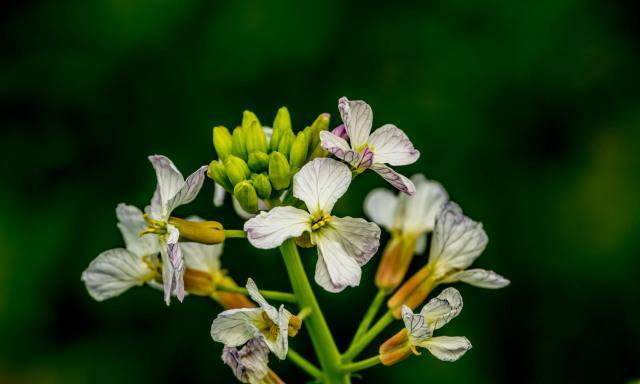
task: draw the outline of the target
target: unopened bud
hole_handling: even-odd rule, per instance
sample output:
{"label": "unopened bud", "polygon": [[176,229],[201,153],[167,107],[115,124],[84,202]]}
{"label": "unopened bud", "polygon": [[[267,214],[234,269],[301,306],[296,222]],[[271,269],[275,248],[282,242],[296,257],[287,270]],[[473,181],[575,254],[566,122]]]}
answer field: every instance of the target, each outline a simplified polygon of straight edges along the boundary
{"label": "unopened bud", "polygon": [[270,154],[269,165],[269,178],[273,187],[277,190],[282,190],[288,188],[290,184],[291,178],[291,172],[289,164],[287,160],[283,154],[277,151]]}
{"label": "unopened bud", "polygon": [[218,126],[213,128],[213,143],[214,147],[219,159],[223,160],[230,155],[232,151],[233,141],[231,134],[227,128],[222,126]]}
{"label": "unopened bud", "polygon": [[296,135],[292,132],[286,132],[281,138],[278,147],[278,152],[282,153],[283,155],[288,157],[292,146],[296,138]]}
{"label": "unopened bud", "polygon": [[407,329],[403,327],[403,329],[383,343],[379,348],[380,361],[386,366],[391,366],[407,358],[413,354],[411,345],[409,339]]}
{"label": "unopened bud", "polygon": [[[267,145],[266,136],[258,121],[254,121],[246,130],[246,143],[247,153],[250,154],[256,152],[267,152]],[[242,129],[245,130],[245,128]]]}
{"label": "unopened bud", "polygon": [[309,136],[309,149],[315,149],[320,143],[320,138],[319,136],[321,131],[328,130],[330,119],[330,114],[326,113],[321,113],[315,120],[310,127],[313,134]]}
{"label": "unopened bud", "polygon": [[176,227],[180,233],[180,238],[186,240],[203,244],[218,244],[224,242],[225,236],[222,224],[215,221],[191,221],[171,216],[168,222]]}
{"label": "unopened bud", "polygon": [[340,125],[333,129],[331,132],[334,135],[344,139],[348,139],[348,136],[345,125],[344,124],[340,124]]}
{"label": "unopened bud", "polygon": [[292,337],[296,336],[302,325],[302,321],[299,317],[295,315],[291,315],[289,319],[288,328],[288,337]]}
{"label": "unopened bud", "polygon": [[273,132],[269,144],[271,151],[277,151],[281,139],[285,133],[292,132],[292,126],[289,112],[286,107],[281,107],[278,111],[274,120],[273,125]]}
{"label": "unopened bud", "polygon": [[184,274],[183,278],[184,282],[185,290],[191,294],[202,296],[208,296],[212,294],[215,290],[212,276],[208,273],[204,271],[188,268],[186,268]]}
{"label": "unopened bud", "polygon": [[253,186],[256,191],[259,198],[265,200],[270,198],[272,190],[272,187],[268,177],[264,174],[257,174],[253,179]]}
{"label": "unopened bud", "polygon": [[416,244],[416,240],[415,236],[394,236],[387,244],[384,250],[375,278],[375,283],[378,288],[391,292],[397,288],[404,279],[415,251]]}
{"label": "unopened bud", "polygon": [[232,191],[232,187],[228,179],[226,169],[223,163],[219,160],[215,160],[210,163],[208,168],[207,175],[212,179],[218,184],[229,191]]}
{"label": "unopened bud", "polygon": [[244,160],[238,157],[232,155],[226,158],[224,163],[229,181],[234,186],[238,183],[245,180],[249,177],[250,173],[249,167]]}
{"label": "unopened bud", "polygon": [[248,159],[248,166],[252,172],[260,172],[267,169],[269,161],[269,155],[264,152],[254,152],[249,154]]}
{"label": "unopened bud", "polygon": [[402,315],[402,305],[404,304],[413,310],[424,302],[431,291],[436,286],[437,282],[432,276],[432,270],[428,264],[417,272],[398,289],[388,301],[387,304],[388,308],[392,311],[395,318],[400,319]]}
{"label": "unopened bud", "polygon": [[242,128],[236,127],[233,132],[232,139],[232,149],[231,154],[244,160],[248,159],[247,158],[247,154],[246,141],[245,133]]}
{"label": "unopened bud", "polygon": [[299,132],[292,145],[289,157],[290,159],[290,165],[295,169],[301,168],[304,164],[307,156],[308,144],[307,137],[304,132]]}
{"label": "unopened bud", "polygon": [[241,122],[242,129],[246,131],[249,127],[255,123],[257,123],[258,127],[262,127],[257,117],[253,112],[246,110],[243,113],[242,124]]}
{"label": "unopened bud", "polygon": [[[244,295],[239,293],[225,292],[226,291],[217,290],[212,293],[211,297],[221,305],[225,309],[248,308],[252,308],[256,305]],[[217,279],[215,283],[230,287],[239,287],[236,283],[231,277],[227,276],[222,276]]]}
{"label": "unopened bud", "polygon": [[249,181],[242,181],[235,185],[234,190],[234,196],[240,204],[240,205],[246,212],[251,213],[255,213],[258,209],[258,197],[256,191],[252,185]]}

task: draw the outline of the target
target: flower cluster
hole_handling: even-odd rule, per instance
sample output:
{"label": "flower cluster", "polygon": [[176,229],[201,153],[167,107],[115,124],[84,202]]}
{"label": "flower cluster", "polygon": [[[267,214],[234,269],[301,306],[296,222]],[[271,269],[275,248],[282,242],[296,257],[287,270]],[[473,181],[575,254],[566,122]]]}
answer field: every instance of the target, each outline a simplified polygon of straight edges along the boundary
{"label": "flower cluster", "polygon": [[[310,125],[294,134],[288,109],[279,109],[271,127],[264,127],[253,113],[245,110],[241,124],[231,131],[223,126],[213,127],[213,144],[218,157],[185,179],[168,157],[156,155],[149,157],[157,178],[157,187],[145,211],[120,203],[115,211],[125,247],[104,251],[81,274],[90,296],[100,301],[117,296],[134,286],[145,284],[163,290],[167,306],[173,296],[182,302],[186,294],[213,298],[225,309],[212,321],[211,338],[223,344],[222,359],[241,383],[284,383],[268,366],[270,352],[280,360],[289,359],[317,381],[327,383],[346,383],[353,373],[377,364],[392,365],[419,352],[422,347],[442,361],[456,361],[472,346],[465,337],[434,336],[434,332],[458,315],[462,308],[462,297],[454,287],[446,288],[415,314],[413,310],[424,303],[438,285],[463,282],[482,288],[502,288],[510,282],[493,271],[469,268],[485,249],[488,239],[482,225],[465,216],[459,206],[451,201],[443,186],[420,175],[407,178],[390,167],[415,163],[421,155],[403,131],[389,123],[373,131],[373,113],[365,101],[351,101],[343,97],[337,102],[342,123],[329,131],[330,114],[323,113]],[[363,267],[377,254],[383,227],[390,234],[376,271],[375,284],[379,290],[347,350],[340,354],[316,299],[297,248],[317,248],[314,278],[319,287],[334,294],[361,285]],[[294,293],[259,290],[251,277],[243,289],[219,265],[223,243],[232,238],[245,238],[255,249],[279,249]],[[195,200],[207,175],[215,182],[214,206],[223,205],[225,195],[230,193],[236,213],[245,221],[242,229],[226,229],[219,221],[206,221],[195,216],[181,218],[173,216],[174,209]],[[398,190],[397,194],[384,188],[372,190],[363,201],[366,215],[373,221],[334,214],[334,207],[359,175],[370,168]],[[379,355],[355,363],[353,359],[395,319],[402,319],[405,327],[379,347]],[[288,341],[304,326],[312,340],[319,364],[319,368],[291,349]],[[424,253],[430,242],[428,261],[407,279],[414,255]],[[268,301],[278,301],[298,306],[298,312],[289,312],[282,303],[277,308]],[[371,325],[386,299],[387,312]]]}

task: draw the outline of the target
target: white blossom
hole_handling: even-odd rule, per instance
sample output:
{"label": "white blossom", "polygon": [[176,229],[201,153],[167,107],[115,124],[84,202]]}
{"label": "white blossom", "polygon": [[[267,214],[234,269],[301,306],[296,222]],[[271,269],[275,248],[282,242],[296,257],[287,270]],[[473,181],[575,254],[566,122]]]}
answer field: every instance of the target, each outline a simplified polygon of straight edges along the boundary
{"label": "white blossom", "polygon": [[263,383],[268,371],[268,360],[269,348],[260,337],[251,339],[241,348],[225,346],[223,349],[222,358],[223,362],[229,366],[238,380],[243,383],[256,384]]}

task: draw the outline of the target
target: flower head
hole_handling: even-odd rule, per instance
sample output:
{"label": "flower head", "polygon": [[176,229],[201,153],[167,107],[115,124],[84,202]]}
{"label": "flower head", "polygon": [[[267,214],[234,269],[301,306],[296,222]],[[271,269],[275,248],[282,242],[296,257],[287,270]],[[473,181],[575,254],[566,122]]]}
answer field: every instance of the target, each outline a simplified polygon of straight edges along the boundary
{"label": "flower head", "polygon": [[310,234],[310,243],[318,247],[318,260],[316,266],[315,281],[329,292],[338,292],[349,286],[359,286],[361,274],[361,268],[377,251],[379,244],[380,230],[378,226],[363,219],[347,217],[341,218],[330,215],[337,200],[347,191],[351,181],[351,173],[346,165],[332,159],[318,158],[308,163],[294,176],[293,195],[305,203],[307,210],[300,209],[290,206],[276,207],[267,212],[263,212],[246,222],[244,227],[249,241],[257,248],[268,249],[281,245],[286,239],[299,237],[304,233]]}
{"label": "flower head", "polygon": [[398,189],[408,194],[412,194],[416,191],[413,183],[409,179],[390,168],[387,164],[395,166],[412,164],[419,158],[420,154],[415,148],[404,132],[392,124],[386,124],[371,133],[373,116],[370,106],[362,100],[350,101],[346,97],[342,97],[337,104],[349,139],[349,143],[342,137],[342,133],[339,129],[335,133],[326,131],[320,133],[322,147],[340,159],[350,164],[358,173],[370,168]]}
{"label": "flower head", "polygon": [[222,355],[222,359],[224,363],[230,366],[237,379],[243,383],[258,384],[263,383],[264,379],[268,372],[268,360],[269,348],[261,338],[253,338],[246,343],[241,349],[234,347],[225,346]]}
{"label": "flower head", "polygon": [[286,359],[288,347],[288,335],[296,333],[301,323],[282,305],[277,309],[268,303],[260,293],[257,287],[252,279],[248,279],[246,287],[250,296],[259,306],[258,308],[243,308],[227,310],[219,314],[212,324],[211,335],[214,341],[221,342],[229,347],[237,347],[243,345],[252,339],[259,338],[264,341],[270,350],[280,359]]}

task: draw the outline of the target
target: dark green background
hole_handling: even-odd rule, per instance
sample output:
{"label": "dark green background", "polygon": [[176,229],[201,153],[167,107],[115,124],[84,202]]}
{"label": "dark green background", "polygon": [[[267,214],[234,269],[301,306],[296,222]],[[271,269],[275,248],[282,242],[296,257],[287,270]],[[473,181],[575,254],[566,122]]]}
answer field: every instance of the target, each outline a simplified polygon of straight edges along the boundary
{"label": "dark green background", "polygon": [[[158,292],[142,287],[105,303],[92,302],[80,280],[81,271],[100,251],[122,245],[113,213],[117,202],[146,205],[156,182],[145,156],[155,153],[167,154],[186,173],[212,160],[211,126],[238,124],[243,109],[252,109],[269,125],[278,107],[288,105],[298,130],[323,111],[337,117],[336,102],[340,96],[366,100],[373,106],[376,127],[391,121],[406,131],[423,154],[418,163],[398,170],[408,175],[419,172],[440,181],[468,215],[483,222],[491,240],[477,266],[493,269],[513,280],[509,288],[495,292],[460,285],[466,309],[439,334],[468,336],[475,347],[457,363],[442,363],[424,354],[392,368],[378,367],[364,373],[365,382],[512,383],[622,382],[640,376],[639,280],[640,262],[640,96],[640,31],[636,3],[559,0],[517,1],[435,1],[400,4],[392,2],[350,4],[340,1],[253,2],[82,0],[22,2],[3,9],[0,30],[1,187],[0,192],[0,383],[100,383],[231,382],[231,371],[219,361],[221,347],[209,338],[209,325],[220,308],[203,298],[191,298],[167,308]],[[222,262],[240,282],[252,275],[262,287],[287,290],[283,266],[276,252],[253,252],[241,241],[230,241]],[[319,294],[340,345],[346,344],[372,296],[376,258],[365,268],[361,287],[337,295]],[[212,183],[208,181],[196,202],[177,211],[223,221],[229,229],[242,225],[229,208],[217,210],[211,206]],[[371,173],[358,180],[337,207],[336,214],[361,216],[364,192],[386,183]],[[305,379],[294,366],[272,360],[273,367],[291,384]],[[304,332],[291,343],[304,354],[310,353]],[[311,252],[305,259],[311,270],[316,258]]]}

